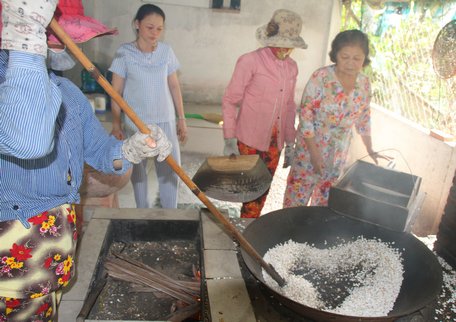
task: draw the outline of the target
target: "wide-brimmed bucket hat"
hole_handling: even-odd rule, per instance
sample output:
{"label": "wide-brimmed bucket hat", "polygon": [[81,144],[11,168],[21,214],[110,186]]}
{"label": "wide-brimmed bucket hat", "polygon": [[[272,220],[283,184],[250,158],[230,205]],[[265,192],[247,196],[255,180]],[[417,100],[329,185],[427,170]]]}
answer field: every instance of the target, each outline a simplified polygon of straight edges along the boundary
{"label": "wide-brimmed bucket hat", "polygon": [[[117,28],[110,28],[93,18],[84,15],[84,10],[82,0],[59,0],[55,13],[55,17],[59,24],[72,39],[76,43],[83,43],[93,38],[101,36],[118,34]],[[52,44],[59,44],[61,43],[55,35],[50,31],[48,38],[48,42]]]}
{"label": "wide-brimmed bucket hat", "polygon": [[286,9],[277,9],[274,13],[269,23],[258,28],[256,32],[256,39],[264,46],[270,47],[291,48],[300,48],[305,49],[308,47],[304,40],[300,35],[302,28],[302,18],[296,13]]}

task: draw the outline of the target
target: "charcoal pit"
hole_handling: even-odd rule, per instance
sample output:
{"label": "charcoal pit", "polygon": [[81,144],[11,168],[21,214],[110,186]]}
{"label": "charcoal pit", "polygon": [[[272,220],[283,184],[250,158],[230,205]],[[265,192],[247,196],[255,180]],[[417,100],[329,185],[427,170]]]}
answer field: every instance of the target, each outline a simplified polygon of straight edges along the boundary
{"label": "charcoal pit", "polygon": [[[88,320],[119,321],[142,321],[146,320],[160,321],[170,314],[172,306],[176,304],[176,299],[161,292],[139,291],[133,287],[131,283],[106,276],[106,271],[104,264],[108,258],[113,258],[115,253],[120,253],[132,259],[137,260],[176,280],[191,280],[194,276],[195,267],[198,271],[201,265],[201,244],[200,221],[146,220],[111,220],[105,236],[89,294],[96,291],[95,285],[106,278],[106,283],[97,297],[87,317]],[[199,321],[199,317],[185,319],[186,322]]]}

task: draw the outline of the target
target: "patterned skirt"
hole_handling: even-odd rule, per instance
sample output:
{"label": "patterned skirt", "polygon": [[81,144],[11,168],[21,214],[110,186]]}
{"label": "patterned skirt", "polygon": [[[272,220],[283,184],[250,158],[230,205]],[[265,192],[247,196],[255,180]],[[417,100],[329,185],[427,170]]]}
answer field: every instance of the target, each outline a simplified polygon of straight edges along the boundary
{"label": "patterned skirt", "polygon": [[[274,126],[272,132],[271,138],[270,145],[267,151],[260,151],[245,144],[239,141],[238,140],[238,145],[239,151],[241,155],[251,155],[258,154],[265,164],[272,176],[274,176],[276,170],[279,162],[281,152],[278,148],[278,130],[277,126]],[[269,188],[263,195],[254,200],[248,202],[244,202],[241,208],[240,217],[243,218],[258,218],[260,215],[266,201],[267,196],[269,192]]]}
{"label": "patterned skirt", "polygon": [[19,220],[0,222],[0,321],[51,321],[56,312],[56,292],[69,283],[75,272],[74,258],[77,242],[76,215],[73,205],[65,204],[27,219],[31,225],[30,229],[25,228]]}

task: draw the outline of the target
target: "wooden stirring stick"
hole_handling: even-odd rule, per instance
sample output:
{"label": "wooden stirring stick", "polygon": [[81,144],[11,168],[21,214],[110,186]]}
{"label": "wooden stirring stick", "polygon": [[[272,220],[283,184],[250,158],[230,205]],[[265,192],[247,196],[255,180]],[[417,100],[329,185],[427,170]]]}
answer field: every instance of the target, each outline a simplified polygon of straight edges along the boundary
{"label": "wooden stirring stick", "polygon": [[[285,286],[285,281],[278,273],[271,264],[266,263],[266,262],[246,239],[239,232],[232,223],[223,216],[213,204],[188,176],[170,154],[165,160],[173,170],[189,188],[203,203],[216,218],[226,229],[230,234],[251,257],[256,260],[271,277],[281,286]],[[58,23],[54,17],[50,22],[50,27],[57,36],[68,49],[91,75],[103,88],[108,94],[119,106],[122,110],[132,121],[142,133],[149,135],[150,131],[146,124],[142,121],[117,91],[115,91],[111,85],[82,51],[73,41]]]}

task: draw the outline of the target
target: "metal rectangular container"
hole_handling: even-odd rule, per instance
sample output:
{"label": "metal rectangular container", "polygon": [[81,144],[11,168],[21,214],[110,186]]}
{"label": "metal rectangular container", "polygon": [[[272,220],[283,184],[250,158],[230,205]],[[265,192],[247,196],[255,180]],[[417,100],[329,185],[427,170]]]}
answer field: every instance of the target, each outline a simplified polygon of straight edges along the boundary
{"label": "metal rectangular container", "polygon": [[378,166],[364,161],[358,160],[346,172],[330,189],[328,207],[334,210],[350,217],[382,226],[397,231],[410,231],[412,220],[416,215],[424,198],[424,194],[418,194],[419,190],[421,178],[410,174],[391,169]]}

